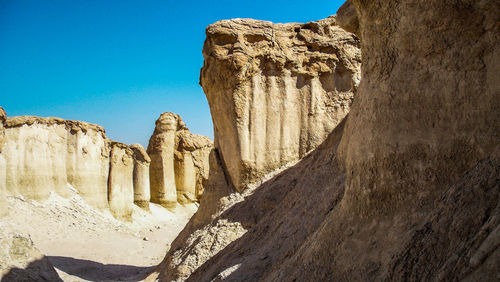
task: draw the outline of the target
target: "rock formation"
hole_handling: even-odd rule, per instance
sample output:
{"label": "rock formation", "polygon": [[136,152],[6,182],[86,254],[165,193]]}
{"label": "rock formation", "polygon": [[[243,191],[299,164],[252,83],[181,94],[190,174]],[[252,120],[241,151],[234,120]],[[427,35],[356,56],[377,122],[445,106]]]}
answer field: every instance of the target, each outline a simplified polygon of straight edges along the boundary
{"label": "rock formation", "polygon": [[5,141],[5,134],[4,125],[6,121],[6,114],[3,108],[0,106],[0,217],[6,214],[7,212],[6,189],[6,163],[2,153],[3,146]]}
{"label": "rock formation", "polygon": [[132,212],[134,201],[134,183],[133,178],[134,166],[133,151],[125,144],[118,142],[112,142],[110,146],[111,150],[110,159],[110,166],[108,182],[108,196],[109,206],[112,213],[116,218],[127,221],[131,221]]}
{"label": "rock formation", "polygon": [[161,115],[156,122],[156,126],[154,132],[149,141],[147,152],[151,158],[150,175],[151,202],[157,203],[169,208],[175,207],[177,200],[177,195],[175,183],[174,160],[175,141],[176,131],[186,126],[178,115],[168,112]]}
{"label": "rock formation", "polygon": [[201,198],[206,180],[208,179],[209,170],[208,165],[208,158],[213,145],[209,138],[199,135],[191,134],[179,115],[167,112],[162,114],[156,122],[156,127],[154,132],[150,139],[147,151],[151,159],[150,173],[151,197],[151,202],[157,203],[169,208],[175,207],[176,203],[185,203],[197,201]]}
{"label": "rock formation", "polygon": [[31,238],[18,234],[8,234],[0,230],[0,278],[4,281],[62,281],[53,266],[49,261],[34,245]]}
{"label": "rock formation", "polygon": [[[203,52],[205,60],[200,79],[209,102],[214,122],[215,140],[215,149],[211,155],[209,179],[198,211],[173,244],[170,252],[161,266],[161,280],[183,279],[212,256],[242,236],[264,209],[278,208],[278,199],[283,199],[289,192],[295,196],[298,190],[293,183],[303,174],[315,175],[314,169],[309,170],[312,160],[321,159],[325,166],[335,166],[330,163],[331,153],[321,158],[319,153],[293,171],[293,175],[270,186],[277,190],[273,200],[251,201],[243,205],[247,210],[244,215],[226,216],[226,212],[252,193],[257,185],[248,185],[266,180],[265,175],[281,167],[294,163],[323,142],[348,113],[359,79],[360,55],[357,38],[338,27],[333,16],[324,20],[302,24],[273,24],[269,22],[241,19],[217,22],[207,28],[207,37]],[[301,193],[304,198],[302,220],[308,221],[319,212],[322,216],[327,205],[319,205],[321,211],[314,207],[326,196],[333,195],[338,199],[338,191],[323,191],[328,182],[323,179],[304,181],[298,187],[305,188],[314,183],[318,185]],[[312,224],[301,232],[301,236],[294,239],[299,243],[307,230],[312,230],[316,225]],[[291,221],[287,226],[293,225],[293,230],[305,227]],[[322,217],[317,216],[314,223],[319,225]],[[252,186],[242,195],[234,191],[241,191]],[[333,142],[339,143],[338,131]],[[330,172],[331,178],[335,179],[339,176]]]}
{"label": "rock formation", "polygon": [[138,206],[146,210],[149,210],[150,194],[150,188],[149,169],[151,160],[142,145],[138,144],[133,144],[129,147],[131,148],[134,154],[133,184],[134,192],[134,203]]}
{"label": "rock formation", "polygon": [[213,148],[213,142],[207,137],[190,133],[188,129],[185,129],[177,132],[176,136],[175,159],[175,176],[178,201],[181,203],[200,201],[202,195],[209,175],[209,155]]}
{"label": "rock formation", "polygon": [[356,37],[338,27],[334,17],[315,22],[282,24],[246,19],[224,20],[210,25],[206,30],[207,38],[203,49],[204,65],[201,71],[200,81],[209,102],[214,125],[215,147],[219,149],[225,166],[234,186],[241,192],[248,184],[259,180],[266,174],[292,161],[296,161],[320,144],[335,127],[349,112],[355,90],[360,80],[360,59],[359,42]]}
{"label": "rock formation", "polygon": [[[218,170],[211,174],[198,212],[173,243],[165,261],[156,269],[160,280],[187,279],[194,281],[230,280],[235,281],[315,281],[344,280],[367,281],[402,281],[441,280],[492,281],[498,279],[500,271],[500,127],[500,3],[496,1],[449,0],[411,1],[367,1],[355,0],[339,9],[339,21],[345,28],[358,34],[362,41],[362,78],[349,114],[320,146],[296,164],[255,188],[251,187],[242,194],[231,191],[230,182],[237,186],[246,183],[229,158],[244,154],[238,131],[245,132],[240,125],[244,119],[220,119],[223,113],[238,116],[239,109],[233,101],[244,101],[245,95],[231,97],[233,81],[239,81],[240,73],[236,67],[232,73],[220,71],[233,65],[249,69],[255,60],[245,62],[245,47],[233,46],[243,42],[230,29],[232,22],[223,22],[229,32],[206,43],[205,50],[217,40],[222,47],[204,54],[206,60],[202,74],[202,83],[210,103],[216,134],[214,155]],[[217,56],[234,56],[231,61],[216,61]],[[261,37],[249,36],[254,43],[267,42]],[[238,89],[245,89],[245,84],[236,84]],[[204,203],[210,197],[212,204]],[[268,36],[279,37],[271,32]]]}
{"label": "rock formation", "polygon": [[109,170],[109,150],[103,127],[87,123],[56,118],[43,118],[30,116],[8,117],[6,125],[6,142],[2,154],[6,158],[7,168],[7,190],[9,194],[14,195],[22,194],[28,198],[42,200],[47,198],[51,190],[63,196],[69,195],[68,183],[76,189],[89,204],[99,208],[107,207],[107,178]]}

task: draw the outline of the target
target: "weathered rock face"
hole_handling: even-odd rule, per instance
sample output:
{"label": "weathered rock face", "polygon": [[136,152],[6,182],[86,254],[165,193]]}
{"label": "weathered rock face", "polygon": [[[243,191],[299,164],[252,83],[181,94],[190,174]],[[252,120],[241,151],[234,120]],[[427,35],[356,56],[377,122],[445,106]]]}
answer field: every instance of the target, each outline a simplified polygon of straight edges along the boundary
{"label": "weathered rock face", "polygon": [[181,203],[185,203],[189,202],[200,201],[205,186],[209,176],[209,155],[213,148],[213,142],[207,137],[190,133],[186,128],[176,133],[175,166],[176,185],[178,200]]}
{"label": "weathered rock face", "polygon": [[149,169],[151,160],[142,145],[138,144],[132,144],[130,147],[135,155],[133,155],[134,161],[133,177],[134,197],[134,203],[138,206],[144,209],[149,210],[150,193],[150,186]]}
{"label": "weathered rock face", "polygon": [[78,190],[84,199],[90,204],[99,208],[107,207],[107,178],[109,170],[109,149],[103,127],[78,121],[65,120],[57,118],[43,118],[30,116],[8,117],[6,125],[6,143],[2,153],[5,157],[7,169],[7,192],[12,195],[20,194],[29,198],[37,200],[47,199],[51,190],[62,196],[69,195],[68,183]]}
{"label": "weathered rock face", "polygon": [[149,141],[147,152],[151,159],[150,174],[151,202],[157,203],[169,208],[175,207],[177,200],[177,196],[175,182],[174,161],[175,141],[176,131],[184,127],[186,127],[178,115],[171,113],[163,113],[156,122],[155,130]]}
{"label": "weathered rock face", "polygon": [[397,3],[382,1],[352,1],[358,12],[363,51],[363,79],[347,123],[340,150],[341,156],[345,161],[349,177],[344,200],[345,207],[362,214],[387,213],[399,208],[407,209],[410,205],[417,210],[421,208],[422,202],[434,197],[450,184],[454,183],[480,160],[488,157],[500,141],[500,62],[499,1],[427,1],[420,3],[408,0]]}
{"label": "weathered rock face", "polygon": [[4,125],[6,121],[6,114],[3,108],[0,106],[0,217],[7,213],[6,190],[6,164],[5,159],[2,153],[2,149],[5,141],[5,132]]}
{"label": "weathered rock face", "polygon": [[209,102],[214,124],[215,147],[219,149],[232,182],[239,191],[243,190],[247,184],[257,181],[265,174],[291,161],[298,160],[321,143],[349,111],[355,90],[360,80],[360,55],[358,38],[338,27],[334,16],[320,21],[307,23],[275,24],[269,22],[246,19],[224,20],[211,25],[206,30],[207,38],[203,49],[204,65],[201,71],[200,81]]}
{"label": "weathered rock face", "polygon": [[151,201],[157,203],[161,204],[169,208],[175,207],[176,203],[178,202],[183,204],[200,200],[206,182],[209,174],[209,156],[210,152],[213,148],[213,143],[209,138],[199,135],[191,134],[179,115],[167,112],[162,114],[156,122],[156,127],[154,132],[150,139],[147,151],[151,159],[150,173],[151,197]]}
{"label": "weathered rock face", "polygon": [[[356,0],[339,11],[350,12],[339,17],[349,30],[357,31],[362,39],[363,77],[348,117],[330,135],[325,142],[297,164],[244,195],[227,191],[223,176],[219,174],[220,191],[213,193],[220,202],[205,209],[203,200],[198,212],[173,244],[165,260],[158,269],[160,279],[168,280],[180,278],[195,281],[229,280],[234,281],[419,281],[483,281],[498,280],[500,252],[500,79],[500,3],[496,1],[412,1],[368,1]],[[232,227],[241,227],[246,231],[235,237]]]}
{"label": "weathered rock face", "polygon": [[112,142],[110,146],[111,150],[110,159],[110,164],[108,189],[108,197],[110,210],[115,218],[127,221],[131,221],[134,201],[134,183],[133,179],[134,167],[133,151],[125,144],[117,142]]}

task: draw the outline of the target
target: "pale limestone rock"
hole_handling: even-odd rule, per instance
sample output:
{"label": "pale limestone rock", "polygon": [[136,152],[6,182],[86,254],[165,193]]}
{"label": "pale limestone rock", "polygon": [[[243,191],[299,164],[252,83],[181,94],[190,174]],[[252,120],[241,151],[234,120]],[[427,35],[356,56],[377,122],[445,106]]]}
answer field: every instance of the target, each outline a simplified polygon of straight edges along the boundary
{"label": "pale limestone rock", "polygon": [[68,196],[70,192],[67,187],[68,183],[78,190],[81,195],[90,205],[100,208],[107,208],[107,181],[109,170],[109,155],[108,142],[103,127],[78,121],[65,120],[58,118],[44,118],[31,116],[9,117],[6,124],[6,142],[3,154],[6,160],[7,172],[7,192],[11,195],[22,195],[35,200],[42,200],[47,198],[51,190],[62,196]]}
{"label": "pale limestone rock", "polygon": [[150,192],[150,188],[149,169],[151,160],[144,148],[139,144],[131,144],[130,147],[134,154],[133,187],[134,185],[134,203],[138,206],[146,210],[149,210]]}
{"label": "pale limestone rock", "polygon": [[108,197],[110,210],[115,218],[127,221],[131,221],[134,201],[134,193],[133,176],[134,166],[133,151],[125,144],[117,142],[112,142],[110,145],[110,168],[108,182]]}
{"label": "pale limestone rock", "polygon": [[211,25],[206,30],[207,38],[203,49],[204,65],[201,71],[200,82],[208,99],[214,124],[215,147],[219,149],[233,185],[241,192],[249,183],[257,181],[267,173],[288,163],[304,157],[306,153],[318,146],[335,127],[349,112],[355,90],[360,80],[360,59],[359,42],[357,38],[337,26],[335,16],[315,22],[282,24],[246,19],[223,20]]}
{"label": "pale limestone rock", "polygon": [[213,142],[207,137],[190,133],[187,128],[177,132],[176,136],[175,163],[175,170],[176,182],[178,201],[181,203],[200,201],[205,186],[209,176],[209,155],[213,148]]}
{"label": "pale limestone rock", "polygon": [[178,115],[168,112],[160,115],[156,123],[155,130],[149,141],[147,152],[151,159],[150,172],[150,180],[151,202],[156,203],[168,208],[175,208],[177,201],[177,195],[175,181],[174,158],[176,130],[186,127]]}
{"label": "pale limestone rock", "polygon": [[5,159],[2,153],[2,149],[5,141],[5,132],[4,125],[6,121],[6,114],[3,108],[0,106],[0,217],[8,213],[7,207],[6,190],[6,164]]}

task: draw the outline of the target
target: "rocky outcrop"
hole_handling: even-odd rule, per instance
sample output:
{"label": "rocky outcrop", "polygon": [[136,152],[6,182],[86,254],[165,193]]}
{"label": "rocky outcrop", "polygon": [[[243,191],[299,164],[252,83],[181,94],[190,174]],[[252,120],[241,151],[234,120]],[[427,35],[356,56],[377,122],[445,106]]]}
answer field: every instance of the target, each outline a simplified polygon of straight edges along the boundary
{"label": "rocky outcrop", "polygon": [[175,207],[177,202],[177,195],[175,182],[174,157],[176,131],[186,126],[177,114],[170,113],[163,113],[156,122],[156,126],[154,132],[149,141],[147,152],[151,159],[150,176],[151,201],[169,208]]}
{"label": "rocky outcrop", "polygon": [[3,158],[2,150],[4,145],[5,139],[5,130],[4,128],[7,116],[6,117],[6,113],[2,107],[0,107],[0,217],[7,213],[6,184],[6,164],[4,156]]}
{"label": "rocky outcrop", "polygon": [[109,206],[112,213],[116,218],[128,221],[131,221],[132,212],[134,201],[134,185],[133,176],[134,166],[133,151],[125,144],[117,142],[112,142],[110,145],[111,150],[110,159],[110,168],[108,182],[108,196]]}
{"label": "rocky outcrop", "polygon": [[335,16],[315,22],[282,24],[246,19],[224,20],[211,25],[206,30],[207,38],[203,49],[204,65],[201,71],[200,82],[208,99],[214,124],[215,147],[219,149],[225,166],[234,186],[241,191],[249,184],[259,180],[266,174],[292,161],[296,161],[323,142],[328,135],[347,114],[360,78],[360,59],[359,42],[356,37],[337,26]]}
{"label": "rocky outcrop", "polygon": [[213,145],[209,138],[199,135],[191,134],[179,115],[170,112],[162,113],[156,123],[155,130],[150,139],[147,152],[151,158],[150,174],[151,196],[151,201],[163,205],[168,208],[173,208],[178,202],[183,204],[191,202],[199,201],[203,192],[204,186],[208,178],[209,170],[209,163],[208,158]]}
{"label": "rocky outcrop", "polygon": [[0,277],[1,281],[62,281],[51,263],[34,245],[31,238],[18,234],[12,234],[6,233],[0,230]]}
{"label": "rocky outcrop", "polygon": [[175,177],[178,200],[181,203],[196,202],[200,201],[205,186],[209,176],[209,155],[213,148],[213,142],[207,137],[190,133],[188,129],[185,129],[177,132],[176,136],[175,159]]}
{"label": "rocky outcrop", "polygon": [[[359,80],[360,57],[357,38],[337,27],[334,16],[324,20],[303,24],[273,24],[269,22],[240,19],[215,23],[207,28],[207,38],[203,51],[205,60],[201,75],[201,83],[207,96],[213,117],[215,134],[215,147],[210,158],[210,173],[199,209],[184,230],[172,244],[171,250],[159,268],[160,280],[184,279],[213,256],[246,234],[265,213],[281,207],[280,201],[298,204],[297,213],[301,215],[292,219],[311,223],[305,227],[285,217],[278,220],[289,229],[286,233],[301,229],[300,235],[294,236],[290,240],[298,243],[288,245],[296,247],[306,238],[307,230],[311,231],[320,224],[329,205],[318,204],[325,198],[332,197],[335,202],[339,200],[339,190],[325,190],[331,180],[339,181],[338,169],[324,173],[316,173],[317,161],[330,168],[337,166],[330,160],[336,155],[328,153],[322,158],[325,148],[296,167],[291,173],[272,184],[258,188],[274,194],[268,199],[251,197],[258,185],[278,173],[277,169],[292,165],[324,141],[347,115]],[[282,242],[281,232],[269,234],[271,242]],[[338,130],[326,143],[338,144],[340,137]],[[319,176],[320,180],[304,179],[299,186],[296,182],[304,175]],[[287,204],[276,214],[277,218],[293,207]],[[283,254],[291,250],[282,246]],[[302,200],[296,198],[300,192]],[[197,280],[206,276],[196,276]]]}
{"label": "rocky outcrop", "polygon": [[[211,190],[212,173],[198,212],[172,245],[171,250],[157,270],[160,280],[187,279],[194,281],[230,280],[235,281],[349,281],[426,281],[441,280],[491,281],[499,278],[500,174],[500,84],[497,78],[500,71],[500,3],[493,1],[411,1],[366,1],[356,0],[343,6],[339,20],[350,30],[358,33],[362,41],[362,79],[349,114],[321,145],[298,163],[255,188],[251,187],[242,194],[232,192],[223,184],[234,180],[229,166],[221,140],[223,128],[237,128],[238,119],[224,123],[214,116],[223,112],[234,113],[232,108],[224,110],[221,105],[232,105],[228,98],[212,111],[216,128],[216,154],[221,147],[219,187],[214,193],[219,204],[204,205],[204,200]],[[231,81],[230,73],[214,72],[201,75]],[[235,39],[231,34],[218,40],[231,44]],[[238,140],[234,134],[224,137],[230,140]],[[241,48],[234,48],[233,53],[238,53]]]}
{"label": "rocky outcrop", "polygon": [[95,125],[77,121],[73,121],[56,118],[43,118],[30,116],[8,117],[6,127],[6,143],[3,153],[7,163],[7,189],[9,194],[14,195],[21,194],[32,199],[46,199],[52,190],[63,196],[69,195],[68,183],[78,190],[84,199],[90,204],[99,208],[107,207],[107,177],[109,169],[109,153],[106,136],[102,127]]}
{"label": "rocky outcrop", "polygon": [[134,203],[138,206],[146,210],[149,210],[150,194],[150,186],[149,169],[151,160],[146,151],[140,144],[133,144],[129,146],[133,153],[134,162],[133,177],[134,199]]}

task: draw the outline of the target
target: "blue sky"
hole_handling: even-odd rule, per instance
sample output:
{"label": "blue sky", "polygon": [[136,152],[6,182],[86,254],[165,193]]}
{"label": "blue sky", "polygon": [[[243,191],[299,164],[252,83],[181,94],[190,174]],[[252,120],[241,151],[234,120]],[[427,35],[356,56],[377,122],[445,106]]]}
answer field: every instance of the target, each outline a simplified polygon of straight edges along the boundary
{"label": "blue sky", "polygon": [[138,142],[146,146],[154,127],[154,121],[162,112],[171,111],[180,114],[192,132],[214,138],[210,113],[206,99],[198,83],[199,71],[203,63],[202,50],[206,26],[221,19],[240,18],[252,18],[277,22],[304,22],[321,19],[333,14],[344,1],[263,1],[259,0],[247,1],[143,1],[37,0],[0,0],[0,106],[4,107],[9,116],[24,115],[51,116],[85,121],[102,125],[111,139],[129,144]]}

